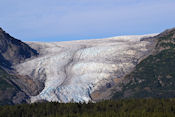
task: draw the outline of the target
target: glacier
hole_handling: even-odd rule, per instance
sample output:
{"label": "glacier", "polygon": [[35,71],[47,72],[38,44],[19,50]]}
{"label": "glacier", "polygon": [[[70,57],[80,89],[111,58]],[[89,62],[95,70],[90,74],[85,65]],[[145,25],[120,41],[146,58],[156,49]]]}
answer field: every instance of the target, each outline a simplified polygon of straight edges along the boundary
{"label": "glacier", "polygon": [[28,44],[39,52],[40,55],[38,57],[29,59],[22,63],[18,65],[14,66],[19,75],[27,75],[35,81],[39,82],[44,83],[44,88],[39,94],[35,96],[31,96],[31,103],[36,102],[40,100],[52,101],[63,102],[85,102],[92,101],[91,97],[91,93],[107,83],[112,81],[115,79],[120,79],[133,70],[133,69],[143,57],[149,54],[153,47],[153,43],[146,40],[142,40],[143,38],[147,38],[155,36],[157,34],[151,34],[147,35],[121,36],[114,37],[102,39],[80,40],[75,41],[59,42],[25,42]]}

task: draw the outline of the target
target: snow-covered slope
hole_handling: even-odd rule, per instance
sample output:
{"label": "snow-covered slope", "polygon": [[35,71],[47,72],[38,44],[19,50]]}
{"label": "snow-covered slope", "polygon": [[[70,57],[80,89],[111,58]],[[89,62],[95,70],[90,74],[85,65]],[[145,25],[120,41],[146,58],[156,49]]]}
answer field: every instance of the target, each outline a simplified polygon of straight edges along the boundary
{"label": "snow-covered slope", "polygon": [[54,42],[50,43],[36,42],[27,42],[30,46],[39,51],[40,55],[38,58],[32,59],[25,62],[19,65],[15,66],[17,72],[22,75],[28,75],[36,81],[43,82],[45,83],[45,87],[39,95],[31,97],[31,102],[34,102],[40,100],[67,102],[73,101],[78,102],[86,102],[91,100],[90,95],[93,91],[104,85],[110,81],[121,78],[132,70],[140,59],[151,51],[153,44],[149,41],[140,41],[142,38],[154,36],[155,34],[150,35],[134,36],[124,36],[101,39],[87,40],[64,42]]}

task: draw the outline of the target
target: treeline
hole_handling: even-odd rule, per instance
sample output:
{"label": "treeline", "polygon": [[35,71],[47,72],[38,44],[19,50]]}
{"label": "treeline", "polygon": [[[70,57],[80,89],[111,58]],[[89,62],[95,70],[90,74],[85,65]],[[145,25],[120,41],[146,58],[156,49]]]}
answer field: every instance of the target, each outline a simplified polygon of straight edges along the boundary
{"label": "treeline", "polygon": [[124,99],[126,100],[114,101],[115,100],[104,101],[96,103],[87,103],[89,104],[84,103],[80,104],[81,103],[67,103],[67,104],[52,102],[47,102],[30,104],[26,104],[11,106],[0,106],[0,117],[175,117],[175,99]]}

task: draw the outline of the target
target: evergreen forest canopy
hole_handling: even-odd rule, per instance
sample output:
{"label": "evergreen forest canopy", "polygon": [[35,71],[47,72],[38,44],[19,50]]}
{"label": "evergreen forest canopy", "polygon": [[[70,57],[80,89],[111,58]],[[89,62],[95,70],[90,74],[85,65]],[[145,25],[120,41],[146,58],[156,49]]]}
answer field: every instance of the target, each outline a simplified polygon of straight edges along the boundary
{"label": "evergreen forest canopy", "polygon": [[53,102],[47,102],[30,104],[26,104],[11,106],[0,106],[0,117],[174,117],[175,115],[175,99],[126,99],[124,100],[117,100],[119,101],[112,100],[104,101],[96,103],[87,103],[89,104],[81,103],[66,103],[68,104]]}

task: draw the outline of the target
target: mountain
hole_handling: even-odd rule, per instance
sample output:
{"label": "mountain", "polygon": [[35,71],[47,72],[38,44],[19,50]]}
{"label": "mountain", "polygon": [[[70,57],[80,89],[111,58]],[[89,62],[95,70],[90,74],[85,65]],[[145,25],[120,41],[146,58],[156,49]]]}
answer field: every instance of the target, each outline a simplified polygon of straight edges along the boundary
{"label": "mountain", "polygon": [[73,102],[78,102],[99,101],[107,99],[139,98],[147,98],[151,97],[160,98],[168,98],[175,97],[175,74],[174,70],[175,66],[175,29],[170,29],[158,34],[145,35],[125,36],[121,36],[102,39],[83,40],[64,42],[28,42],[24,43],[12,37],[1,29],[0,38],[0,61],[1,59],[0,68],[0,104],[11,104],[36,102],[40,101]]}
{"label": "mountain", "polygon": [[25,61],[27,59],[38,56],[38,55],[37,51],[33,49],[29,46],[21,41],[14,38],[0,28],[0,105],[5,104],[15,104],[27,102],[28,98],[29,100],[29,95],[34,94],[37,90],[35,83],[29,78],[26,76],[21,76],[17,74],[13,68],[13,65],[15,65]]}

